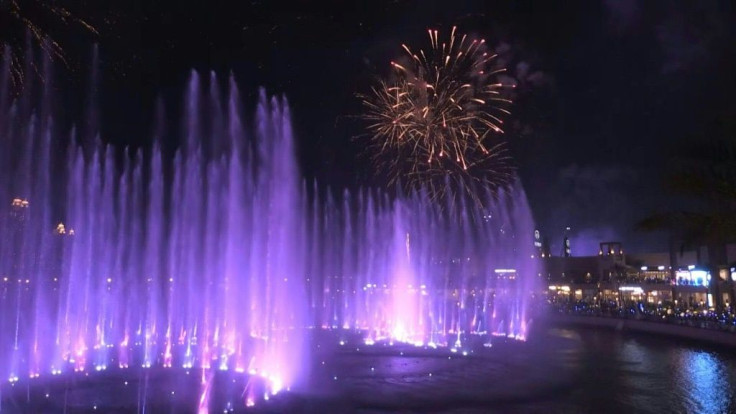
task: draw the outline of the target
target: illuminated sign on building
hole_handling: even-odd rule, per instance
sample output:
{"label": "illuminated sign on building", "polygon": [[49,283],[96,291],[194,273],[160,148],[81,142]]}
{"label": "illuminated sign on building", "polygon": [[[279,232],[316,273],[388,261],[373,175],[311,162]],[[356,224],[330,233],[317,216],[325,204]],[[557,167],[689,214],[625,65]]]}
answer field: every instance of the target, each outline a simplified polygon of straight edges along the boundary
{"label": "illuminated sign on building", "polygon": [[696,269],[695,270],[694,265],[691,269],[689,265],[690,270],[677,270],[675,274],[676,278],[676,284],[683,286],[691,286],[708,287],[711,277],[710,273],[704,270]]}
{"label": "illuminated sign on building", "polygon": [[495,274],[496,272],[496,277],[499,279],[507,279],[512,280],[516,279],[516,270],[514,269],[494,269]]}
{"label": "illuminated sign on building", "polygon": [[641,287],[635,286],[623,286],[619,287],[619,290],[623,292],[630,292],[634,294],[643,294],[643,290]]}

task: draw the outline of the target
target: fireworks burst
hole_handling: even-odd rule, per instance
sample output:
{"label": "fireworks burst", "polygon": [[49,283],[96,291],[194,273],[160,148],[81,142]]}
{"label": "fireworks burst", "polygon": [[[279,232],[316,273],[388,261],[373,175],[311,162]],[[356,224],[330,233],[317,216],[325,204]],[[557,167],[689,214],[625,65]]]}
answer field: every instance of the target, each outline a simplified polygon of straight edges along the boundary
{"label": "fireworks burst", "polygon": [[511,103],[503,89],[515,87],[500,83],[499,76],[506,70],[497,66],[496,55],[490,53],[484,40],[470,40],[467,35],[458,35],[454,26],[448,41],[440,40],[437,30],[429,30],[430,48],[416,52],[402,43],[407,58],[401,62],[391,62],[396,78],[390,82],[382,81],[367,95],[361,96],[365,110],[363,117],[369,124],[371,154],[379,172],[388,174],[389,185],[401,183],[406,191],[426,191],[431,198],[453,197],[463,193],[479,203],[479,189],[494,189],[510,181],[513,174],[502,138],[503,117],[510,114],[507,108]]}
{"label": "fireworks burst", "polygon": [[[21,88],[24,83],[25,75],[25,66],[24,59],[29,52],[26,39],[39,47],[51,60],[58,60],[67,65],[66,55],[62,46],[51,36],[50,31],[53,26],[74,24],[91,33],[97,33],[96,29],[84,20],[77,17],[65,8],[44,0],[0,0],[0,60],[4,60],[9,66],[12,83],[17,88]],[[36,73],[40,73],[33,59],[29,59],[28,64]]]}

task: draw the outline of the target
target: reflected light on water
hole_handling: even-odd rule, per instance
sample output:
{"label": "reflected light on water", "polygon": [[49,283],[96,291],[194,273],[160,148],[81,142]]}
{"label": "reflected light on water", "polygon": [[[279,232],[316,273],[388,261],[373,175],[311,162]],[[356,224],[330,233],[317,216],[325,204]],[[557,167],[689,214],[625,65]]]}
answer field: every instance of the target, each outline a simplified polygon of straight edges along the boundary
{"label": "reflected light on water", "polygon": [[693,412],[709,413],[728,412],[730,397],[728,391],[729,387],[729,375],[724,369],[723,363],[713,354],[704,351],[682,350],[680,354],[679,363],[682,374],[681,378],[685,383],[681,390],[687,394],[684,402],[689,403],[688,411]]}

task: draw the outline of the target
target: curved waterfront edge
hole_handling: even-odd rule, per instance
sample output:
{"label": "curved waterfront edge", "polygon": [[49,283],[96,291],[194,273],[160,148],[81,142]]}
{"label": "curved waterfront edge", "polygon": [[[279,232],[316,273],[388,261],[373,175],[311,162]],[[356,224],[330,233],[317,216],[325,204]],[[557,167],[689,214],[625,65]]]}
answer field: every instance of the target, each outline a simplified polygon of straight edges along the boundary
{"label": "curved waterfront edge", "polygon": [[684,339],[703,342],[715,345],[723,346],[736,347],[736,334],[728,332],[701,328],[640,320],[601,316],[578,315],[557,313],[551,313],[545,316],[548,323],[555,325],[571,325],[612,329],[619,331],[627,331],[669,336]]}

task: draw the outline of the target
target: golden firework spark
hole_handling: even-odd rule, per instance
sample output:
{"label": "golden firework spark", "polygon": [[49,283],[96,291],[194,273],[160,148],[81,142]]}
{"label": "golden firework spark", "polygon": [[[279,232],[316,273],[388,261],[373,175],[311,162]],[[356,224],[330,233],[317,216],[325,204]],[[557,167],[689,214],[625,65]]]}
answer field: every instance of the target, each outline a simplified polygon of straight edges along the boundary
{"label": "golden firework spark", "polygon": [[[5,60],[10,70],[10,77],[14,86],[18,88],[22,87],[25,77],[25,65],[24,61],[29,50],[26,39],[39,47],[51,60],[58,60],[67,65],[65,50],[50,34],[51,27],[57,25],[65,25],[74,24],[89,32],[97,34],[96,28],[84,20],[75,16],[67,9],[54,3],[43,0],[0,0],[0,60]],[[40,73],[33,59],[28,59],[28,64],[32,70]]]}
{"label": "golden firework spark", "polygon": [[513,175],[501,136],[503,132],[503,117],[510,114],[507,108],[511,103],[503,89],[515,87],[502,83],[498,77],[506,70],[497,66],[495,54],[490,53],[484,40],[469,39],[467,35],[458,35],[454,26],[448,40],[441,40],[437,30],[429,30],[430,49],[415,51],[405,44],[400,45],[407,56],[400,62],[391,62],[396,77],[392,82],[382,81],[367,95],[361,96],[365,110],[363,118],[367,120],[370,133],[370,148],[378,171],[387,174],[391,185],[402,183],[406,190],[427,192],[430,197],[437,198],[464,192],[476,201],[478,187],[495,188],[508,182]]}

